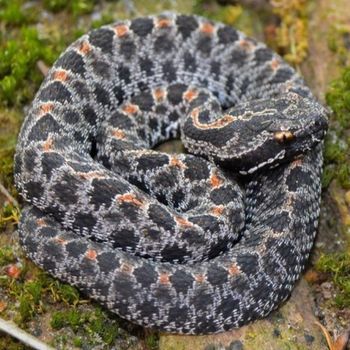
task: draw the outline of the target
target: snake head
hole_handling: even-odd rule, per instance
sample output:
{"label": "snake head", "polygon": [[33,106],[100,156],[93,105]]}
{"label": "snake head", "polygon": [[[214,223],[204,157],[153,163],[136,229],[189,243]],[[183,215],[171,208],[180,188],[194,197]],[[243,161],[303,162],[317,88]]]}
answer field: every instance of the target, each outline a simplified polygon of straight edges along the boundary
{"label": "snake head", "polygon": [[[294,92],[289,92],[275,98],[253,100],[242,103],[227,111],[224,116],[217,118],[211,123],[211,127],[202,128],[200,136],[194,129],[197,125],[192,120],[192,131],[187,132],[191,134],[190,151],[204,156],[223,166],[233,169],[243,174],[250,174],[262,168],[273,167],[281,163],[291,160],[312,149],[323,140],[328,126],[327,116],[329,112],[314,99],[306,98]],[[193,142],[194,134],[198,141]]]}

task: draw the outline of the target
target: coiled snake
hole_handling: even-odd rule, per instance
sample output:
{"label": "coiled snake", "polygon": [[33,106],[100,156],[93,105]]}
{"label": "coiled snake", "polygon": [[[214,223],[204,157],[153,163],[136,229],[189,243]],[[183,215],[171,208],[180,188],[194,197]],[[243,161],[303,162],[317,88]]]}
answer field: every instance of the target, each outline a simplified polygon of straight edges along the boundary
{"label": "coiled snake", "polygon": [[[22,126],[15,158],[15,183],[27,203],[18,228],[21,242],[28,256],[49,273],[72,284],[122,317],[142,325],[170,332],[199,334],[229,330],[266,315],[288,297],[306,262],[313,244],[319,213],[322,140],[327,126],[326,111],[315,99],[295,71],[267,47],[230,27],[200,17],[165,13],[157,16],[122,21],[93,30],[76,41],[60,56],[45,79]],[[171,155],[152,150],[153,146],[181,134],[184,145],[191,154]]]}

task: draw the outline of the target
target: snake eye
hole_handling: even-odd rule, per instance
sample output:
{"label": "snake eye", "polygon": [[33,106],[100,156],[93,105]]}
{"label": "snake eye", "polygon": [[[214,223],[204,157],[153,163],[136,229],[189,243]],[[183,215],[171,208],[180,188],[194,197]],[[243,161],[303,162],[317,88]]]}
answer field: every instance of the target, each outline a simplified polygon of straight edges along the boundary
{"label": "snake eye", "polygon": [[274,133],[274,138],[277,142],[282,143],[288,142],[293,140],[294,138],[294,134],[290,131],[279,131]]}

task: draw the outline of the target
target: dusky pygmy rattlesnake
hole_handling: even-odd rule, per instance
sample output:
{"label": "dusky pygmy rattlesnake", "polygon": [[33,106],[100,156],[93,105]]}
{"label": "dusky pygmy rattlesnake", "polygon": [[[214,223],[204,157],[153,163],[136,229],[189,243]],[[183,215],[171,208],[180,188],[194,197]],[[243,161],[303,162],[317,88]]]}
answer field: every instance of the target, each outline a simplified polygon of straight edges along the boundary
{"label": "dusky pygmy rattlesnake", "polygon": [[[23,211],[19,229],[21,242],[28,256],[52,275],[77,286],[82,291],[122,317],[142,325],[171,332],[200,334],[223,331],[266,315],[288,297],[306,262],[313,244],[319,215],[320,177],[322,162],[321,144],[327,124],[325,109],[315,100],[303,81],[289,65],[264,45],[227,26],[199,17],[168,13],[157,16],[118,22],[90,32],[73,43],[56,61],[37,94],[20,133],[15,160],[15,181],[28,205]],[[162,141],[177,137],[181,134],[184,144],[192,155],[171,155],[150,150]]]}

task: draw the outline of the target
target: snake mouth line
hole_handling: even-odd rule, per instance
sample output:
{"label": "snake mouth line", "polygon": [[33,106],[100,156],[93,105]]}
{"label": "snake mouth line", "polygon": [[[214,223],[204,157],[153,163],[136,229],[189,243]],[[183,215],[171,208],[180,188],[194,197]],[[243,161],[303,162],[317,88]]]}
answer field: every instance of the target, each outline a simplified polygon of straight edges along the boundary
{"label": "snake mouth line", "polygon": [[250,168],[247,170],[241,170],[238,172],[242,175],[250,175],[262,168],[269,165],[273,166],[273,165],[276,161],[284,159],[286,151],[285,150],[281,150],[275,157],[271,158],[270,158],[264,162],[262,162],[255,166]]}

